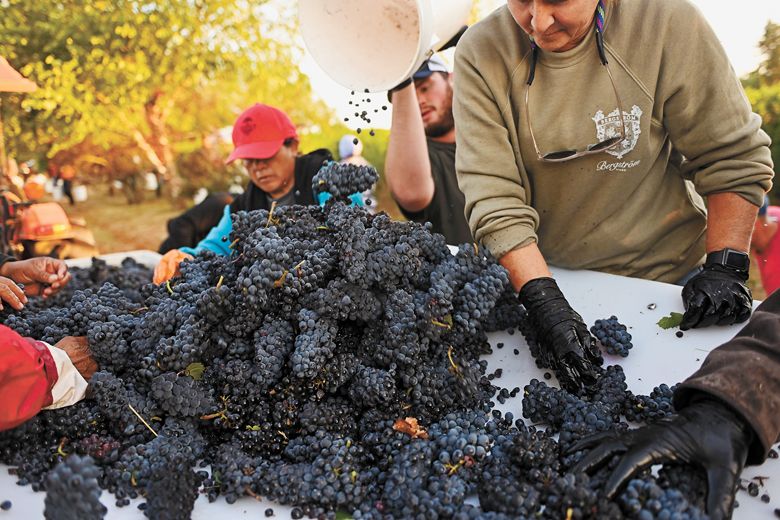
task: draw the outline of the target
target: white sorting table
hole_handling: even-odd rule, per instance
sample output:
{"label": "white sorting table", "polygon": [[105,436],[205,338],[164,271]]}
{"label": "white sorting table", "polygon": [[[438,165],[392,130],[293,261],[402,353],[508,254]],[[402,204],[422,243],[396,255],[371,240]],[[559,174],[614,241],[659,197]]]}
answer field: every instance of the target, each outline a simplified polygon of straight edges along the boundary
{"label": "white sorting table", "polygon": [[[717,327],[686,332],[682,338],[675,337],[676,329],[664,330],[657,326],[658,320],[673,311],[683,312],[679,286],[594,272],[553,269],[556,279],[572,305],[589,325],[599,319],[615,314],[629,328],[634,346],[628,358],[607,356],[607,364],[621,363],[625,370],[629,388],[636,393],[647,394],[660,383],[674,384],[681,381],[697,369],[709,351],[732,338],[741,326]],[[513,335],[503,332],[491,334],[490,340],[495,352],[488,357],[490,373],[497,368],[504,368],[503,377],[493,382],[497,385],[511,389],[516,386],[522,387],[533,378],[542,379],[544,371],[538,369],[530,356],[522,335],[516,331]],[[734,519],[752,520],[774,518],[773,509],[780,507],[780,461],[770,459],[760,467],[748,467],[742,475],[746,480],[761,475],[768,478],[760,494],[768,493],[772,500],[767,504],[741,490],[736,497],[740,505],[733,514]],[[196,502],[192,517],[196,519],[231,518],[264,518],[263,513],[269,506],[273,508],[277,518],[288,518],[291,508],[264,501],[243,498],[231,506],[221,499],[212,504],[202,495]],[[44,493],[33,493],[30,487],[16,486],[14,477],[8,475],[6,466],[0,465],[0,502],[9,499],[13,501],[12,509],[6,512],[0,511],[0,520],[42,518]],[[113,495],[103,492],[102,500],[108,507],[108,518],[145,518],[134,505],[116,509]],[[521,417],[522,392],[515,398],[509,399],[500,409],[513,412],[516,418]],[[127,255],[119,253],[110,259],[113,264]],[[495,349],[498,342],[505,343],[502,349]],[[652,302],[656,305],[654,311],[647,308]],[[516,348],[520,350],[519,356],[513,353]]]}

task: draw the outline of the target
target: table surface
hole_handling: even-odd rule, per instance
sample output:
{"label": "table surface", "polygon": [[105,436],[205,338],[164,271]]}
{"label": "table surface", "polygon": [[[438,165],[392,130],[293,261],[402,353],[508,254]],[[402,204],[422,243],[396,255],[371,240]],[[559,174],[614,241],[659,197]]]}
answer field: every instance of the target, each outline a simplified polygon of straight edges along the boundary
{"label": "table surface", "polygon": [[[553,273],[573,307],[581,313],[586,323],[592,324],[598,319],[616,315],[628,328],[633,337],[634,346],[628,358],[607,356],[607,364],[621,364],[625,370],[629,388],[636,393],[647,394],[660,383],[674,384],[683,380],[700,366],[708,352],[733,337],[741,326],[718,327],[686,332],[682,338],[675,337],[677,329],[663,330],[656,323],[671,312],[683,312],[679,286],[594,272],[553,269]],[[528,353],[527,345],[519,332],[510,335],[508,331],[491,334],[489,339],[495,351],[485,359],[489,361],[488,372],[503,367],[503,376],[493,384],[511,389],[517,386],[522,387],[533,378],[541,379],[544,372],[538,369]],[[742,476],[745,480],[758,476],[768,477],[760,494],[768,493],[772,501],[767,505],[741,490],[736,497],[740,505],[734,512],[733,518],[749,520],[774,517],[773,509],[780,506],[780,462],[770,459],[761,466],[746,468]],[[192,517],[196,519],[215,518],[264,518],[263,513],[268,507],[274,508],[276,518],[288,518],[291,508],[266,501],[243,498],[231,506],[221,498],[211,505],[202,495],[196,502]],[[0,520],[15,518],[26,519],[42,517],[44,494],[33,492],[30,488],[17,486],[14,477],[8,475],[6,466],[0,465],[0,502],[9,499],[14,503],[12,509],[6,512],[0,511]],[[108,518],[143,518],[143,514],[133,505],[122,508],[114,507],[113,495],[103,492],[102,499],[109,509]],[[516,398],[509,399],[500,408],[521,418],[522,391]],[[127,253],[111,257],[111,262],[120,261]],[[503,349],[496,348],[498,343],[504,343]],[[519,349],[519,355],[514,355],[514,349]]]}

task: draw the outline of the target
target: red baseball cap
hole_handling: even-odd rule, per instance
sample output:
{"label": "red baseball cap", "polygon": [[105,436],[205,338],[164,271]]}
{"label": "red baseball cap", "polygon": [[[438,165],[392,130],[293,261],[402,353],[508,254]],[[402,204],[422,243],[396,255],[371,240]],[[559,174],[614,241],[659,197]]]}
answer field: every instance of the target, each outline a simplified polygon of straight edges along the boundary
{"label": "red baseball cap", "polygon": [[243,112],[238,118],[233,127],[232,138],[234,149],[226,161],[228,164],[237,159],[267,159],[276,154],[287,138],[297,138],[297,130],[287,115],[279,109],[263,104],[257,103]]}

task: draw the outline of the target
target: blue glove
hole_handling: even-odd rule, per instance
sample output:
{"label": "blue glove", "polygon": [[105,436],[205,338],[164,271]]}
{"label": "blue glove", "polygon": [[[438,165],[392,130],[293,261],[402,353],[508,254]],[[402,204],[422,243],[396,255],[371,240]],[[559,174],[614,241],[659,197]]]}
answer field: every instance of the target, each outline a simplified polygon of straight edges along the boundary
{"label": "blue glove", "polygon": [[223,212],[223,215],[218,224],[209,231],[208,235],[193,248],[187,247],[182,247],[178,250],[193,255],[200,253],[207,250],[223,256],[227,256],[231,254],[230,243],[230,235],[232,231],[232,220],[230,210],[230,206],[226,205]]}
{"label": "blue glove", "polygon": [[[365,205],[364,199],[362,193],[357,192],[350,195],[349,198],[351,201],[351,205],[359,206],[360,207],[364,207]],[[332,197],[331,193],[327,192],[321,192],[317,194],[317,201],[320,206],[324,206],[327,201]]]}

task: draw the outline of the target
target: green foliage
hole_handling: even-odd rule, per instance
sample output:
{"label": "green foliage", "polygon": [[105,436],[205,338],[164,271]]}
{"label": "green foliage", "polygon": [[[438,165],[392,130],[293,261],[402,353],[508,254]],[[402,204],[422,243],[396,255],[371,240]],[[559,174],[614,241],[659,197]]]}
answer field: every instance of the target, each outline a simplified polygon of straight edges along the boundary
{"label": "green foliage", "polygon": [[657,323],[659,327],[665,330],[678,327],[682,322],[683,314],[676,312],[671,312],[669,316],[666,316],[660,319]]}
{"label": "green foliage", "polygon": [[216,152],[205,148],[200,148],[192,152],[180,154],[177,158],[177,168],[185,180],[181,195],[190,199],[200,188],[204,188],[211,192],[227,192],[232,185],[237,185],[244,187],[248,181],[245,170],[239,166],[240,161],[227,166],[224,161],[228,154],[228,149],[223,153]]}
{"label": "green foliage", "polygon": [[764,85],[757,87],[747,87],[745,90],[754,111],[762,116],[762,127],[772,140],[771,150],[773,160],[776,165],[780,165],[780,82],[769,85]]}
{"label": "green foliage", "polygon": [[763,54],[763,59],[758,69],[741,80],[754,111],[762,117],[762,127],[772,140],[771,150],[774,163],[780,165],[780,25],[769,21],[766,26],[763,37],[759,42],[759,48]]}
{"label": "green foliage", "polygon": [[191,363],[186,367],[185,371],[185,375],[190,377],[195,380],[201,380],[203,376],[205,370],[205,366],[201,363]]}
{"label": "green foliage", "polygon": [[328,106],[314,99],[308,79],[296,68],[303,52],[295,38],[294,3],[271,0],[174,0],[153,3],[142,0],[4,0],[0,22],[0,54],[41,87],[34,94],[5,96],[4,114],[10,154],[21,157],[53,155],[87,140],[107,151],[117,147],[132,147],[158,170],[176,172],[179,153],[194,153],[215,130],[232,124],[239,112],[256,101],[271,104],[285,110],[299,125],[326,127],[335,119]]}
{"label": "green foliage", "polygon": [[780,82],[780,24],[769,21],[766,26],[764,34],[759,43],[759,47],[764,55],[760,70],[764,84],[775,84]]}

